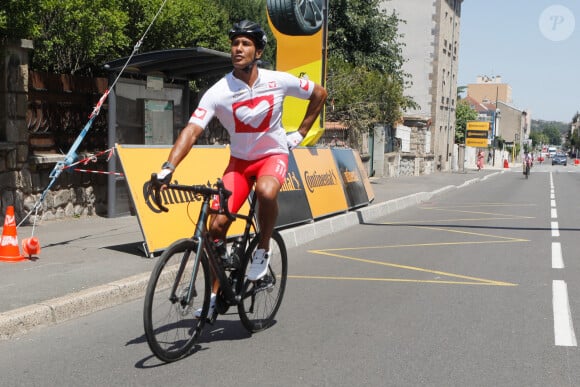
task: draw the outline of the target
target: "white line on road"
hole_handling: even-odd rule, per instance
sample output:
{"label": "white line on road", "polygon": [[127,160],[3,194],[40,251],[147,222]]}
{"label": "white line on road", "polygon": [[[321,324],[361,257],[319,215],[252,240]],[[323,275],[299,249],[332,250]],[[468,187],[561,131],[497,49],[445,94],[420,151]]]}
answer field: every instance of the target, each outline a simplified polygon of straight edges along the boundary
{"label": "white line on road", "polygon": [[551,207],[554,208],[556,207],[556,202],[555,200],[551,200],[550,203],[551,203]]}
{"label": "white line on road", "polygon": [[552,192],[550,195],[550,199],[555,199],[555,194]]}
{"label": "white line on road", "polygon": [[551,211],[551,218],[555,218],[553,219],[557,218],[557,210],[556,208],[552,208]]}
{"label": "white line on road", "polygon": [[563,269],[564,267],[561,245],[559,242],[552,242],[552,268],[555,269]]}
{"label": "white line on road", "polygon": [[561,280],[555,280],[553,283],[553,304],[554,324],[555,346],[577,346],[577,342],[572,322],[568,297],[567,286],[565,282]]}
{"label": "white line on road", "polygon": [[551,222],[551,229],[552,237],[559,237],[560,235],[559,231],[559,227],[558,222]]}

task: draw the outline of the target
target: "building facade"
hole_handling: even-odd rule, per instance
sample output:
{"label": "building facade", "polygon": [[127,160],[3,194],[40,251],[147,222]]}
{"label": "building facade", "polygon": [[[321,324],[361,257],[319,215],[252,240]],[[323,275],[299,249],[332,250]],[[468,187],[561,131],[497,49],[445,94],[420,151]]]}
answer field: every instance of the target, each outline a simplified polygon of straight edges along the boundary
{"label": "building facade", "polygon": [[[467,84],[467,95],[466,99],[475,110],[481,115],[483,110],[487,109],[486,114],[491,122],[490,145],[498,146],[496,139],[499,138],[507,144],[517,144],[518,154],[523,150],[526,144],[530,146],[529,139],[531,124],[531,115],[529,110],[518,108],[513,105],[512,90],[510,85],[503,82],[500,76],[489,77],[487,76],[478,76],[475,83]],[[517,154],[512,152],[512,158],[517,159]]]}
{"label": "building facade", "polygon": [[389,13],[395,12],[404,23],[400,23],[400,32],[403,36],[402,40],[405,45],[403,55],[406,61],[402,68],[412,76],[412,84],[405,92],[419,105],[418,109],[405,112],[405,116],[420,118],[430,122],[431,143],[438,169],[449,172],[456,164],[454,147],[455,129],[455,114],[457,99],[457,82],[461,8],[463,0],[389,0],[382,2],[381,8]]}
{"label": "building facade", "polygon": [[513,104],[512,95],[512,90],[510,85],[502,82],[501,76],[487,77],[489,76],[477,76],[476,83],[468,84],[467,87],[467,95],[478,101],[486,103],[494,103],[497,101],[509,104]]}

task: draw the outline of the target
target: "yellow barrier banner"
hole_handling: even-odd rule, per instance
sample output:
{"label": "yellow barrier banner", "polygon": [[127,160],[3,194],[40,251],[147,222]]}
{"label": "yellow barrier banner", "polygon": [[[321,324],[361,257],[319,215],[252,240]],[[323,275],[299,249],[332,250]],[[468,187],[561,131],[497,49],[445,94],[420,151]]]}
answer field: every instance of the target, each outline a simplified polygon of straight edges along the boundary
{"label": "yellow barrier banner", "polygon": [[358,167],[359,172],[362,177],[364,186],[366,191],[369,203],[375,199],[375,194],[369,179],[368,174],[360,156],[359,152],[356,150],[352,150]]}
{"label": "yellow barrier banner", "polygon": [[321,217],[348,210],[347,203],[339,172],[336,166],[331,150],[328,148],[294,148],[293,153],[298,167],[308,200],[312,214],[315,219]]}
{"label": "yellow barrier banner", "polygon": [[[287,35],[279,32],[269,18],[269,24],[277,42],[277,47],[276,70],[287,72],[300,78],[306,78],[311,80],[320,85],[324,85],[323,52],[323,29],[312,35]],[[309,101],[289,97],[284,100],[282,123],[287,132],[296,131],[305,115],[306,109]],[[312,146],[317,142],[324,132],[324,130],[321,120],[317,120],[314,124],[301,145],[306,146]]]}
{"label": "yellow barrier banner", "polygon": [[[163,250],[176,240],[182,238],[187,238],[193,235],[201,203],[187,199],[185,195],[166,191],[163,196],[164,205],[169,208],[169,212],[161,212],[147,199],[147,185],[151,177],[151,173],[159,172],[162,163],[166,162],[171,146],[116,145],[116,150],[120,160],[147,247],[147,255]],[[172,182],[187,185],[214,184],[216,179],[221,177],[229,159],[229,147],[221,146],[196,146],[181,163],[174,174]],[[233,223],[228,235],[237,235],[243,232],[242,221]],[[249,211],[246,203],[240,211],[243,213]]]}
{"label": "yellow barrier banner", "polygon": [[360,207],[369,203],[368,197],[364,183],[363,177],[360,172],[359,168],[355,159],[355,154],[352,149],[338,148],[330,148],[340,174],[349,209]]}

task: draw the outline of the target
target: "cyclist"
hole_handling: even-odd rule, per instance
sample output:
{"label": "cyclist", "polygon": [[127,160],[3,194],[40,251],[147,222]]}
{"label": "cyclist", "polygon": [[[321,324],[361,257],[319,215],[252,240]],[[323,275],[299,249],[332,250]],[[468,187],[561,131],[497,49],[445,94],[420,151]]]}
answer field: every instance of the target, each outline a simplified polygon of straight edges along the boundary
{"label": "cyclist", "polygon": [[[157,177],[165,184],[170,182],[175,169],[186,156],[212,118],[216,116],[230,135],[230,159],[223,176],[224,186],[233,193],[228,202],[228,208],[233,213],[238,211],[247,197],[255,180],[259,208],[258,217],[261,238],[257,249],[254,253],[248,275],[248,280],[257,281],[266,274],[270,257],[269,242],[278,214],[278,194],[286,178],[289,151],[302,141],[320,113],[327,98],[327,92],[323,87],[307,79],[299,78],[284,72],[273,71],[259,68],[258,64],[267,42],[267,37],[260,25],[247,19],[234,24],[229,33],[231,44],[231,58],[234,69],[211,87],[202,97],[198,106],[179,135]],[[296,131],[286,133],[281,123],[283,101],[286,95],[309,100],[304,118]],[[210,221],[210,234],[216,241],[225,240],[231,221],[224,215],[217,214]],[[219,285],[215,280],[210,306],[209,316],[215,307],[215,294]],[[215,199],[211,207],[219,209],[219,203]]]}
{"label": "cyclist", "polygon": [[533,163],[533,158],[528,151],[525,151],[523,162],[523,171],[524,175],[529,174],[530,171]]}

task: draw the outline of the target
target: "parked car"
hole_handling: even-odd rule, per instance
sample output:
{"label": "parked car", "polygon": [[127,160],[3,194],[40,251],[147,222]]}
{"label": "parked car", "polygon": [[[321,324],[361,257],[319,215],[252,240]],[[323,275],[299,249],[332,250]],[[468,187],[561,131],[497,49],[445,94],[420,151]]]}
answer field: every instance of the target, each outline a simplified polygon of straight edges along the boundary
{"label": "parked car", "polygon": [[567,164],[567,157],[565,154],[561,153],[558,153],[554,155],[552,159],[552,165],[562,165],[566,166]]}

